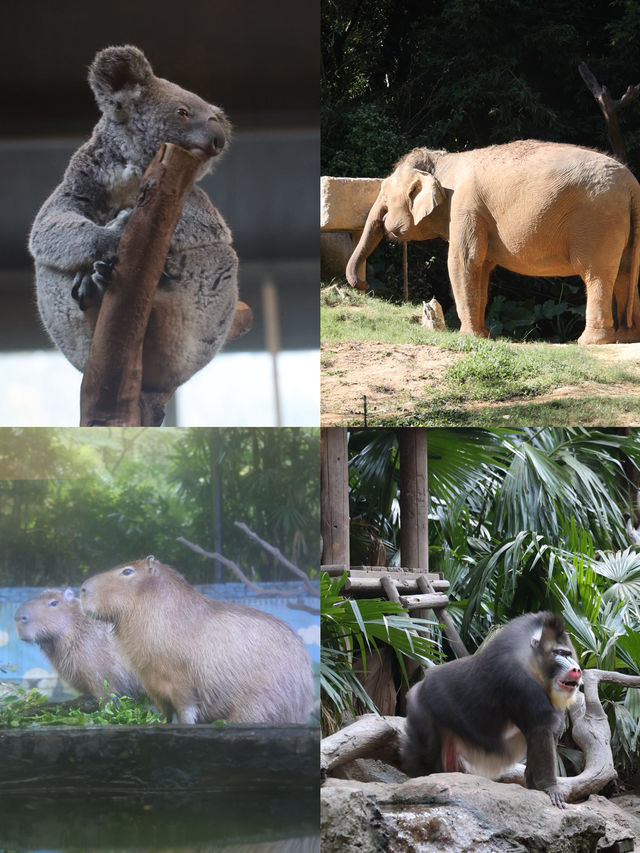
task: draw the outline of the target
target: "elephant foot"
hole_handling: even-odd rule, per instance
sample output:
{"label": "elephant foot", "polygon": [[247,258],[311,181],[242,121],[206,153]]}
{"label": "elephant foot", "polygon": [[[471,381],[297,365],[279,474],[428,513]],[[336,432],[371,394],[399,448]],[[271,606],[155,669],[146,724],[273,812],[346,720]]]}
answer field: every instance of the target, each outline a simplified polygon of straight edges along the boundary
{"label": "elephant foot", "polygon": [[616,335],[616,343],[631,343],[640,342],[640,329],[634,326],[632,327],[622,327],[617,330]]}
{"label": "elephant foot", "polygon": [[470,326],[461,325],[460,332],[461,334],[465,334],[472,335],[478,337],[485,338],[489,338],[490,335],[488,330],[486,327],[474,328]]}
{"label": "elephant foot", "polygon": [[584,331],[578,339],[578,344],[584,345],[601,344],[608,344],[616,342],[616,333],[613,327],[593,327],[587,326]]}

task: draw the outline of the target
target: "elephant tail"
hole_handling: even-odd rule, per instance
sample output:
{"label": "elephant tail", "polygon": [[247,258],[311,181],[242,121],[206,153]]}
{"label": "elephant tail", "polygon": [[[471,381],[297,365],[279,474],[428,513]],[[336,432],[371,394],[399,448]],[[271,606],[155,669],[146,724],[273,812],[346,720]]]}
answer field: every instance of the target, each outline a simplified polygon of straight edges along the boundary
{"label": "elephant tail", "polygon": [[631,229],[631,259],[629,273],[628,295],[626,313],[626,322],[627,328],[631,328],[633,323],[633,313],[635,301],[638,297],[638,280],[640,273],[640,185],[634,181],[634,185],[631,197],[630,221]]}

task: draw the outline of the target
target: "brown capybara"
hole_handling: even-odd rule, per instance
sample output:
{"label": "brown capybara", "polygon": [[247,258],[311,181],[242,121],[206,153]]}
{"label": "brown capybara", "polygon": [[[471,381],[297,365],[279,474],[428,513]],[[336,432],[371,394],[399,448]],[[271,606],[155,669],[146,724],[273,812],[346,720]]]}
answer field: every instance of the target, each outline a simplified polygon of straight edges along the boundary
{"label": "brown capybara", "polygon": [[197,592],[177,571],[150,556],[93,576],[83,583],[80,592],[82,606],[87,615],[114,623],[120,650],[133,668],[150,698],[170,721],[175,711],[180,723],[202,723],[222,719],[232,722],[255,723],[299,723],[307,721],[311,710],[313,687],[310,659],[302,641],[285,623],[270,615],[248,607],[209,599]]}
{"label": "brown capybara", "polygon": [[[82,611],[79,600],[71,590],[47,589],[22,604],[15,614],[16,631],[21,640],[35,643],[40,647],[62,679],[79,692],[100,699],[111,693],[136,697],[143,692],[140,682],[118,652],[112,625],[90,619]],[[105,678],[108,684],[106,692],[104,685]]]}

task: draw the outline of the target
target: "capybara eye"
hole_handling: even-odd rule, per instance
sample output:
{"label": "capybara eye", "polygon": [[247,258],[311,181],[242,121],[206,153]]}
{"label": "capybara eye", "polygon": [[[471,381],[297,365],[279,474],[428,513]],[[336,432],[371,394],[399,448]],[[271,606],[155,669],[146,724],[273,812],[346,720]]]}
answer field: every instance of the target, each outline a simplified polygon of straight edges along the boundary
{"label": "capybara eye", "polygon": [[54,599],[50,601],[49,604],[50,607],[54,607],[58,606],[59,602],[57,599]]}
{"label": "capybara eye", "polygon": [[134,574],[134,569],[131,567],[126,567],[126,568],[122,570],[121,575],[128,576]]}

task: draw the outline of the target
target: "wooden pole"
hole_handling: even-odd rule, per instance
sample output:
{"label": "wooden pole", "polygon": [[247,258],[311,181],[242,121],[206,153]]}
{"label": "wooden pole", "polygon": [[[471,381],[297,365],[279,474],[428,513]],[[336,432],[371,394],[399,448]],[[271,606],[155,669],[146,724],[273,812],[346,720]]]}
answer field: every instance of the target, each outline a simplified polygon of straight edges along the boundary
{"label": "wooden pole", "polygon": [[[401,554],[402,565],[411,568],[422,568],[428,571],[428,532],[427,433],[425,429],[415,428],[399,429],[400,459]],[[427,607],[433,610],[457,656],[461,657],[468,654],[446,608],[441,601],[424,598]],[[425,576],[417,580],[418,587],[423,596],[434,594],[435,590]],[[411,613],[425,619],[428,614],[425,610]],[[419,596],[404,598],[415,604]]]}
{"label": "wooden pole", "polygon": [[321,429],[321,532],[323,553],[322,564],[337,564],[349,569],[349,523],[347,431],[344,427]]}
{"label": "wooden pole", "polygon": [[81,387],[81,426],[136,426],[141,424],[140,399],[142,376],[142,347],[156,289],[163,270],[172,237],[181,214],[184,201],[194,181],[201,162],[195,155],[170,143],[164,143],[145,172],[133,212],[124,229],[118,248],[118,263],[114,269],[110,286],[106,289],[100,310]]}
{"label": "wooden pole", "polygon": [[408,282],[408,252],[407,243],[403,242],[402,246],[403,256],[403,299],[405,303],[409,301]]}
{"label": "wooden pole", "polygon": [[422,568],[428,571],[428,523],[427,468],[427,434],[425,428],[403,428],[398,431],[400,454],[400,517],[401,521],[400,542],[402,565],[411,568]]}

